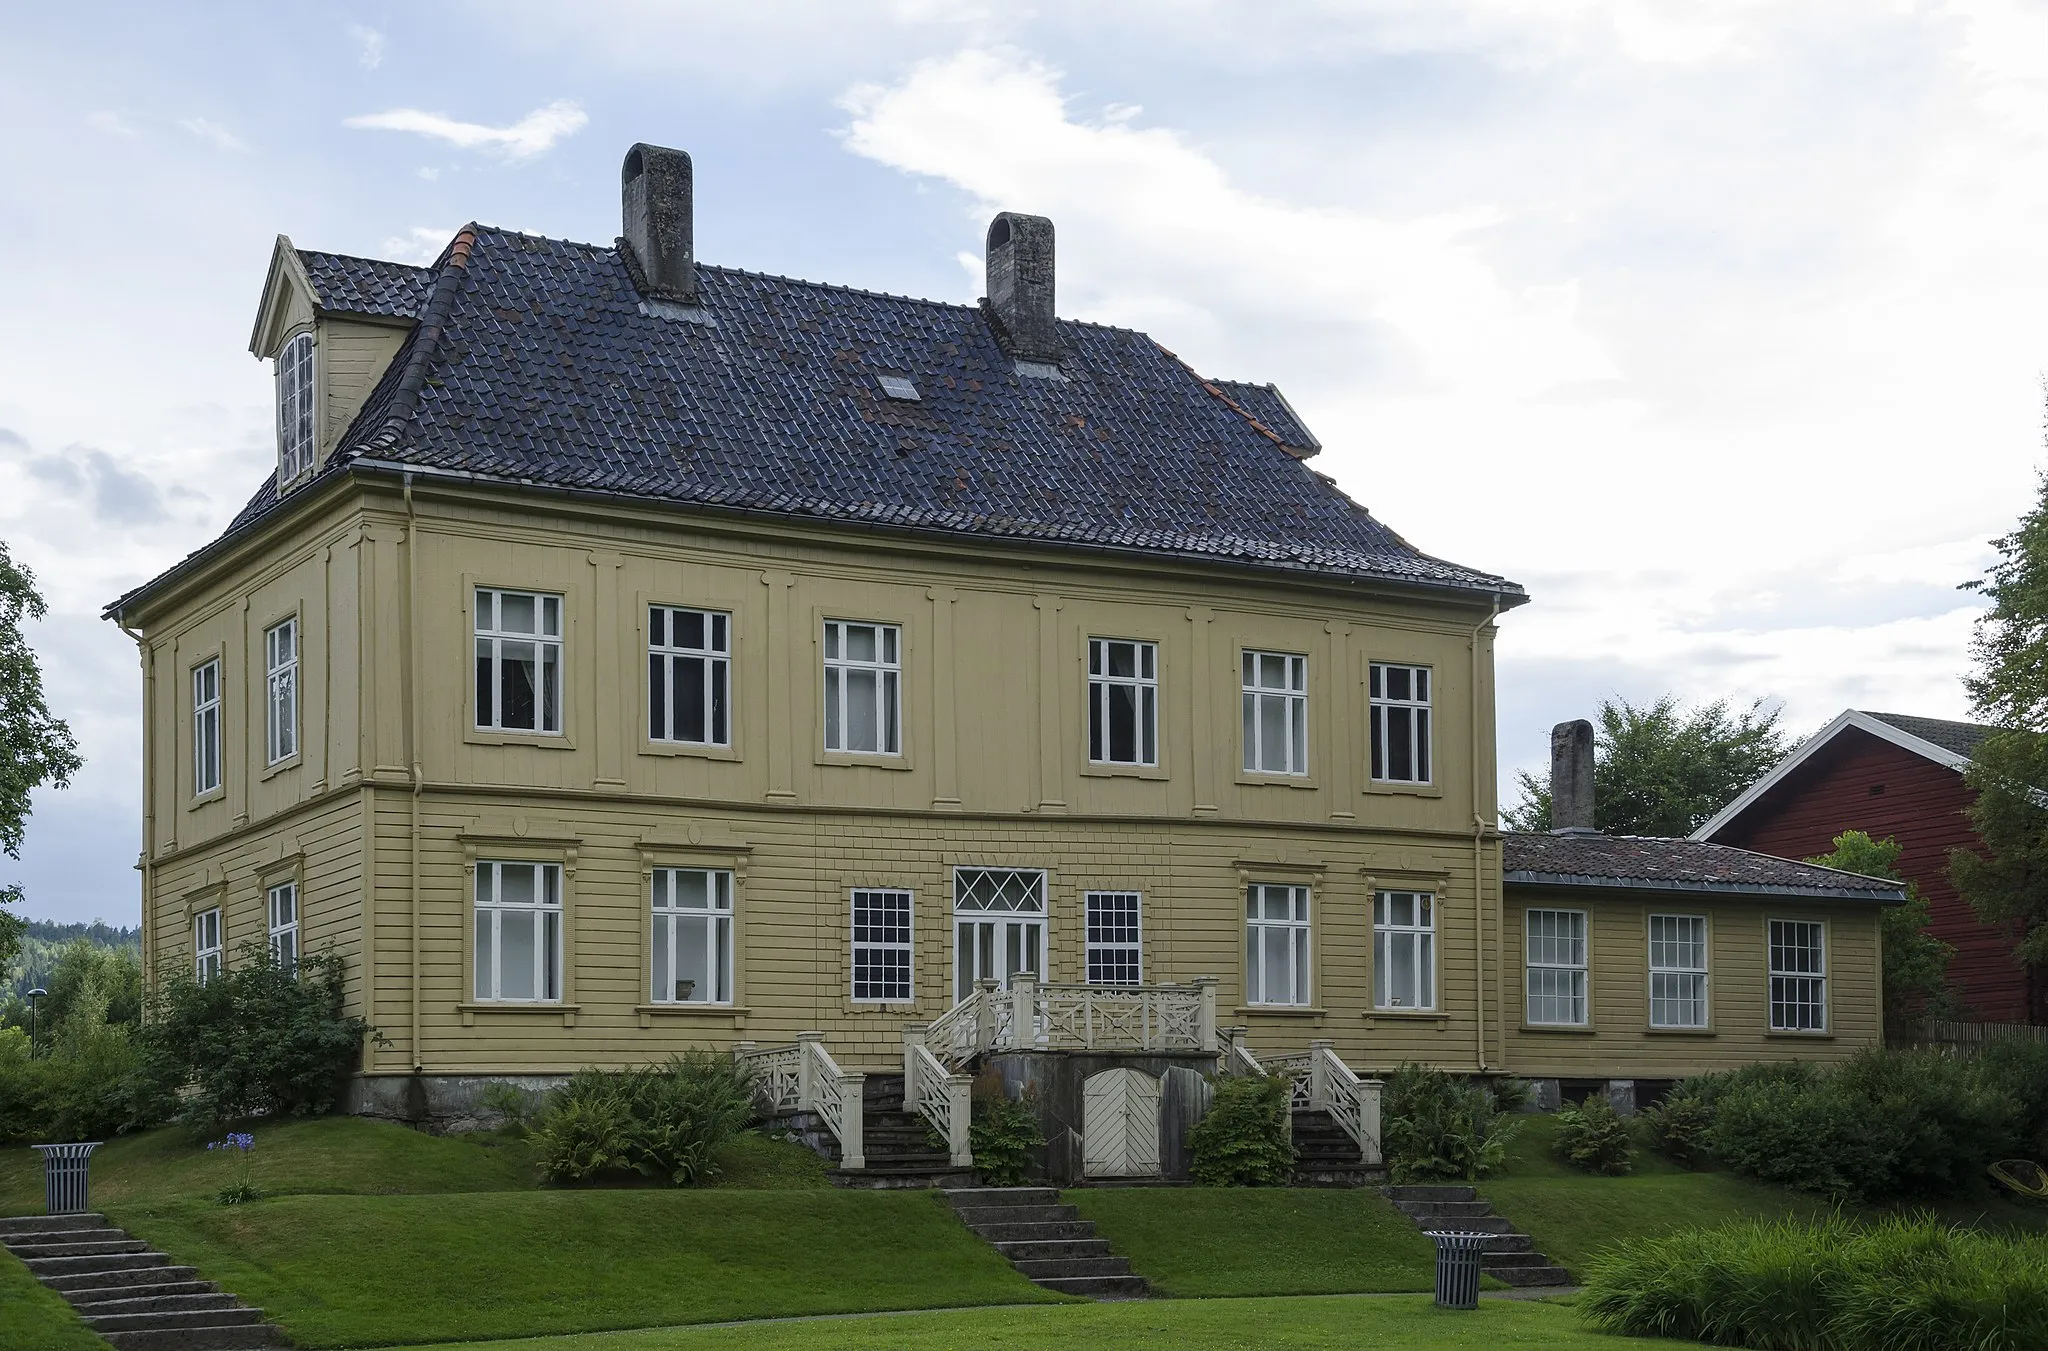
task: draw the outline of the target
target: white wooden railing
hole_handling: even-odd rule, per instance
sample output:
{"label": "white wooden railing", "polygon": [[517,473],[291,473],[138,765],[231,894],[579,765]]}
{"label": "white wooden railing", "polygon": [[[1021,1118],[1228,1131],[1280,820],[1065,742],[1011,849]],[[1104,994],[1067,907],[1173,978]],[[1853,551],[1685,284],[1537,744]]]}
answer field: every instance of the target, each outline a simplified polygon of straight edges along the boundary
{"label": "white wooden railing", "polygon": [[946,1067],[959,1068],[981,1053],[1009,1050],[1108,1050],[1217,1052],[1214,978],[1203,977],[1184,985],[1123,986],[1045,983],[1026,973],[1013,977],[1006,991],[989,979],[924,1029],[923,1044]]}
{"label": "white wooden railing", "polygon": [[928,1047],[929,1025],[912,1023],[903,1029],[904,1102],[908,1110],[915,1111],[946,1140],[952,1167],[971,1168],[973,1160],[969,1139],[971,1116],[971,1076],[952,1073]]}
{"label": "white wooden railing", "polygon": [[1244,1028],[1231,1028],[1218,1063],[1222,1074],[1265,1074],[1285,1076],[1289,1081],[1291,1109],[1325,1111],[1358,1145],[1363,1163],[1376,1166],[1381,1163],[1381,1080],[1360,1078],[1338,1055],[1331,1040],[1312,1040],[1306,1052],[1258,1057],[1243,1043]]}
{"label": "white wooden railing", "polygon": [[820,1031],[799,1032],[796,1046],[759,1050],[749,1042],[740,1043],[734,1055],[751,1072],[757,1101],[765,1111],[806,1111],[814,1113],[840,1143],[841,1168],[858,1170],[865,1167],[863,1141],[865,1073],[842,1071],[823,1046],[825,1034]]}

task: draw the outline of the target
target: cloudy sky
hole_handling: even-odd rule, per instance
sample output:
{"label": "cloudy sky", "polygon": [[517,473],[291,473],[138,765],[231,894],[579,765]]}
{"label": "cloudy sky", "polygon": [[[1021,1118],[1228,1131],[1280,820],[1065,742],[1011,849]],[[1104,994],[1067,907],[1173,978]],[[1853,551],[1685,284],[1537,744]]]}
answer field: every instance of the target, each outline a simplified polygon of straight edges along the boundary
{"label": "cloudy sky", "polygon": [[132,645],[96,615],[105,602],[215,536],[272,462],[268,374],[245,350],[271,242],[426,261],[469,219],[585,241],[616,235],[618,161],[636,139],[686,147],[696,159],[699,257],[710,262],[965,302],[978,295],[980,231],[995,208],[1045,213],[1058,223],[1062,314],[1144,328],[1207,374],[1279,383],[1327,446],[1318,466],[1424,550],[1516,577],[1537,601],[1506,619],[1500,649],[1503,775],[1546,758],[1546,727],[1609,696],[1778,699],[1801,732],[1848,706],[1960,716],[1972,578],[2033,491],[2048,337],[2048,10],[1996,0],[1293,0],[635,2],[262,5],[5,6],[0,23],[0,536],[43,577],[53,615],[36,633],[55,707],[77,727],[90,765],[69,792],[40,794],[18,878],[37,917],[134,920],[139,679]]}

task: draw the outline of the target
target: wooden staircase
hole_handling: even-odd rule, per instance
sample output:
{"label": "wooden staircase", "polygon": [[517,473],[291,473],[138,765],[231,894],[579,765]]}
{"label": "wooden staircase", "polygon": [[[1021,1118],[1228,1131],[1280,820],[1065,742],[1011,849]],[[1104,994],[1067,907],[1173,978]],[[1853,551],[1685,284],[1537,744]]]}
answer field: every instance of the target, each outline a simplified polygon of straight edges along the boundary
{"label": "wooden staircase", "polygon": [[42,1284],[56,1291],[75,1308],[87,1326],[120,1351],[247,1351],[290,1346],[281,1330],[267,1323],[262,1310],[247,1307],[212,1283],[199,1280],[194,1268],[171,1265],[171,1259],[95,1214],[0,1218],[0,1243],[23,1262]]}
{"label": "wooden staircase", "polygon": [[1384,1166],[1362,1162],[1359,1145],[1326,1111],[1296,1108],[1292,1114],[1292,1136],[1297,1155],[1292,1178],[1292,1185],[1306,1187],[1351,1188],[1375,1185],[1385,1180]]}
{"label": "wooden staircase", "polygon": [[1022,1274],[1044,1289],[1099,1298],[1140,1298],[1150,1291],[1145,1279],[1131,1272],[1128,1260],[1113,1255],[1106,1240],[1096,1236],[1093,1222],[1079,1219],[1075,1206],[1061,1203],[1058,1191],[1051,1187],[969,1188],[945,1189],[944,1196],[967,1227],[998,1250]]}
{"label": "wooden staircase", "polygon": [[1511,1221],[1494,1213],[1490,1204],[1478,1198],[1475,1187],[1450,1185],[1386,1186],[1384,1195],[1423,1230],[1447,1230],[1491,1235],[1481,1256],[1481,1271],[1516,1287],[1563,1286],[1572,1284],[1571,1275],[1534,1247],[1528,1235],[1516,1232]]}
{"label": "wooden staircase", "polygon": [[837,1167],[842,1155],[838,1139],[810,1112],[784,1112],[771,1116],[761,1124],[771,1132],[789,1132],[835,1165],[827,1175],[839,1187],[878,1189],[910,1189],[972,1186],[976,1179],[973,1170],[952,1167],[947,1149],[935,1142],[925,1120],[903,1104],[903,1074],[868,1073],[862,1086],[864,1167],[856,1170]]}

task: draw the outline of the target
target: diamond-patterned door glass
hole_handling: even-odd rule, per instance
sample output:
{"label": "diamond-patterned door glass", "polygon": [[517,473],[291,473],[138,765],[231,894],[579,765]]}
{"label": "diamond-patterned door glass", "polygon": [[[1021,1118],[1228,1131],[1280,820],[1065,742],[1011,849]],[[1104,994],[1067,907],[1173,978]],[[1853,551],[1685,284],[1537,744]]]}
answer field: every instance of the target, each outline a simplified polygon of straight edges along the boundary
{"label": "diamond-patterned door glass", "polygon": [[1046,910],[1045,873],[1034,870],[962,869],[955,871],[955,911],[974,911],[1043,914]]}

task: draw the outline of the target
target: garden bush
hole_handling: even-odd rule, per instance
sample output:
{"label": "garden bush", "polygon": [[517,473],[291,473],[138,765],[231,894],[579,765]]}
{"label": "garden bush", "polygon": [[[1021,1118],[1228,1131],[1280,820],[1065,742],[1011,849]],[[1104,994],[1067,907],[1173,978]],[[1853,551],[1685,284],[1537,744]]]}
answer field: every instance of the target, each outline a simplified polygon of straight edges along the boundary
{"label": "garden bush", "polygon": [[1637,1114],[1641,1129],[1655,1151],[1688,1168],[1700,1167],[1708,1159],[1708,1132],[1714,1117],[1706,1099],[1695,1093],[1686,1091],[1687,1081],[1675,1087],[1662,1101],[1642,1109]]}
{"label": "garden bush", "polygon": [[1590,1261],[1580,1308],[1605,1331],[1778,1351],[2035,1351],[2048,1346],[2048,1238],[2002,1236],[1943,1226],[1929,1217],[1893,1217],[1865,1227],[1838,1215],[1820,1220],[1750,1221],[1728,1226],[1625,1241]]}
{"label": "garden bush", "polygon": [[148,1068],[128,1026],[108,1023],[109,993],[103,980],[88,980],[73,991],[63,1018],[44,1034],[36,1055],[32,1055],[28,1034],[13,1028],[0,1028],[0,1145],[101,1139],[157,1124],[169,1115],[171,1103]]}
{"label": "garden bush", "polygon": [[1500,1165],[1517,1123],[1497,1109],[1493,1095],[1485,1088],[1472,1086],[1444,1072],[1404,1063],[1386,1081],[1382,1103],[1384,1154],[1392,1181],[1398,1184],[1477,1180]]}
{"label": "garden bush", "polygon": [[1291,1138],[1291,1081],[1280,1075],[1242,1075],[1217,1079],[1208,1112],[1188,1133],[1191,1178],[1204,1186],[1283,1186],[1291,1177],[1296,1154]]}
{"label": "garden bush", "polygon": [[1037,1151],[1046,1143],[1032,1100],[1008,1098],[999,1079],[990,1074],[977,1078],[971,1105],[969,1144],[976,1172],[985,1185],[1000,1187],[1024,1185],[1036,1170]]}
{"label": "garden bush", "polygon": [[619,1072],[584,1069],[544,1097],[531,1119],[529,1134],[542,1175],[551,1183],[590,1182],[631,1173],[656,1178],[681,1187],[717,1176],[716,1150],[744,1126],[753,1113],[751,1085],[744,1070],[729,1056],[693,1051],[656,1066]]}
{"label": "garden bush", "polygon": [[1557,1113],[1556,1145],[1559,1152],[1572,1166],[1586,1172],[1603,1175],[1624,1175],[1632,1170],[1635,1147],[1629,1123],[1619,1116],[1604,1095],[1596,1093],[1579,1106],[1567,1106]]}

